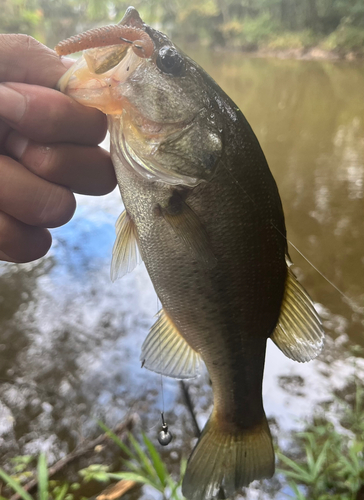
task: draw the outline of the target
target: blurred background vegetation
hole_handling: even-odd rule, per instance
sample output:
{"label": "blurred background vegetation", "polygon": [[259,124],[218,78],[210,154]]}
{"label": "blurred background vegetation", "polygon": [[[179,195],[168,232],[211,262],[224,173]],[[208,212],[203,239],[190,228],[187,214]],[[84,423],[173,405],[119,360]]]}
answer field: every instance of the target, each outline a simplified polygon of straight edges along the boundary
{"label": "blurred background vegetation", "polygon": [[[289,49],[304,52],[314,48],[324,51],[330,51],[342,56],[364,56],[364,0],[149,0],[133,0],[133,4],[139,11],[146,22],[168,33],[175,40],[183,44],[196,43],[211,47],[252,51],[259,50],[277,51]],[[1,0],[0,33],[18,32],[30,34],[52,47],[61,39],[99,24],[116,23],[121,19],[129,3],[121,0]]]}

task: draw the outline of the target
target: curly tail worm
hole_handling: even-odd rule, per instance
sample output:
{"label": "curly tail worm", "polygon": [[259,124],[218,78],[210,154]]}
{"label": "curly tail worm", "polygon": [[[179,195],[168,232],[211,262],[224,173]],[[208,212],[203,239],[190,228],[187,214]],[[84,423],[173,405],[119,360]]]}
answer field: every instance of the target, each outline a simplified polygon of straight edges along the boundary
{"label": "curly tail worm", "polygon": [[146,58],[150,57],[153,53],[154,47],[153,41],[147,33],[141,29],[129,26],[119,25],[109,25],[103,27],[92,29],[64,40],[56,45],[55,50],[58,55],[66,55],[87,49],[112,45],[121,44],[131,44],[133,50],[139,57]]}

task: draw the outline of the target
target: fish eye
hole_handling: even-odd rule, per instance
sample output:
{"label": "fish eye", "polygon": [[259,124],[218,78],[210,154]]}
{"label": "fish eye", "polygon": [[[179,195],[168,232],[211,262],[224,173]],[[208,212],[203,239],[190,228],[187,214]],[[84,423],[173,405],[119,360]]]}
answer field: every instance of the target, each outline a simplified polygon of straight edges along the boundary
{"label": "fish eye", "polygon": [[174,76],[179,76],[182,72],[184,68],[184,62],[183,57],[179,54],[175,48],[167,46],[161,48],[156,59],[156,63],[159,69],[165,73],[170,74]]}

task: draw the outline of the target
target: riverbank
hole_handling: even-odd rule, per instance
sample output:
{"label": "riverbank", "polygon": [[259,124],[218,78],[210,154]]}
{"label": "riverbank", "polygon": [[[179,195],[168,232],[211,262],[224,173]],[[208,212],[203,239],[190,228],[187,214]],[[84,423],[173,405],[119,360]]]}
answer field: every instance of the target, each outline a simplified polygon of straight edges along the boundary
{"label": "riverbank", "polygon": [[364,59],[364,55],[362,53],[354,52],[341,53],[325,50],[319,47],[313,47],[308,49],[304,48],[297,48],[275,49],[264,48],[252,51],[241,50],[245,53],[255,57],[273,57],[281,59],[313,60],[328,60],[332,61],[339,60],[356,61]]}
{"label": "riverbank", "polygon": [[[298,31],[284,31],[280,29],[270,29],[270,24],[252,28],[249,24],[236,21],[220,26],[218,30],[219,36],[212,32],[208,32],[205,37],[201,37],[193,42],[216,51],[229,52],[241,52],[257,57],[273,57],[282,59],[317,60],[342,60],[355,61],[364,59],[364,29],[345,25],[326,35],[318,34],[309,29]],[[184,36],[179,38],[182,45],[188,42]]]}

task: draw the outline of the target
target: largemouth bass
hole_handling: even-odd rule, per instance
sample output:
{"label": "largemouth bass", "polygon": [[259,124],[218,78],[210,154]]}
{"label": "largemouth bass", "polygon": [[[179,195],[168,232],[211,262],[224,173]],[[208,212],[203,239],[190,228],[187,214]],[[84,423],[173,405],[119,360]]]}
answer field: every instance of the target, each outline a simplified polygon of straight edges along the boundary
{"label": "largemouth bass", "polygon": [[213,411],[189,459],[182,489],[188,500],[206,500],[215,496],[222,487],[228,496],[255,479],[268,478],[274,474],[274,454],[271,437],[262,402],[262,382],[267,338],[271,338],[287,356],[301,362],[317,357],[323,345],[322,326],[311,300],[292,272],[288,258],[284,216],[278,190],[257,139],[241,111],[213,80],[192,60],[184,54],[163,34],[144,24],[136,10],[129,8],[120,24],[90,31],[60,43],[55,49],[62,55],[84,49],[82,56],[58,83],[61,90],[84,105],[96,107],[107,114],[111,140],[111,154],[125,208],[116,225],[117,233],[112,262],[112,279],[133,269],[140,255],[145,264],[163,308],[142,347],[141,359],[144,367],[167,376],[183,379],[197,376],[201,359],[205,363],[212,382],[214,401]]}

